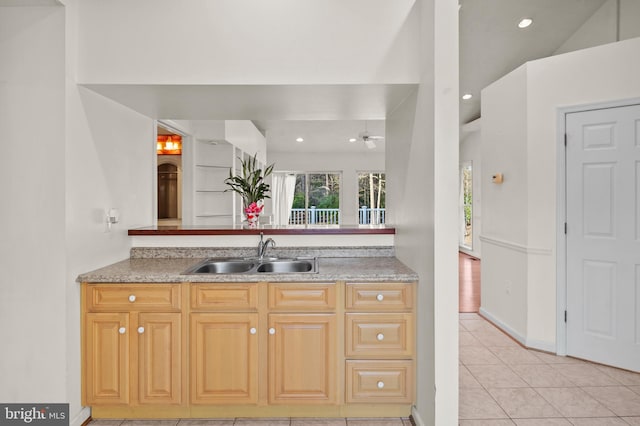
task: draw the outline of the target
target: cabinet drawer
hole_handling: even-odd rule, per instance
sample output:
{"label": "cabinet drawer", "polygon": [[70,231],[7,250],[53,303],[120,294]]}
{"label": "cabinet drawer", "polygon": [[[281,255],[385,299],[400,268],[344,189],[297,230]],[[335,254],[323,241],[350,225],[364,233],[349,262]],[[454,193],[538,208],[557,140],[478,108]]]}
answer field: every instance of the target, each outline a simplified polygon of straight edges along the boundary
{"label": "cabinet drawer", "polygon": [[229,311],[234,310],[241,310],[252,311],[257,309],[257,284],[253,283],[233,283],[231,284],[193,284],[191,288],[191,305],[193,310],[225,310]]}
{"label": "cabinet drawer", "polygon": [[269,309],[273,311],[290,311],[303,309],[307,310],[324,311],[331,311],[335,309],[336,304],[335,283],[286,283],[280,284],[270,283],[268,287],[268,293]]}
{"label": "cabinet drawer", "polygon": [[346,310],[370,311],[372,310],[381,311],[411,311],[413,307],[413,283],[348,283],[346,287]]}
{"label": "cabinet drawer", "polygon": [[412,403],[414,384],[413,362],[408,360],[404,361],[395,360],[385,361],[373,361],[347,360],[346,365],[346,403]]}
{"label": "cabinet drawer", "polygon": [[398,357],[413,357],[414,348],[413,325],[413,315],[409,313],[392,313],[372,314],[346,313],[346,329],[345,356],[350,357],[377,357],[381,356]]}
{"label": "cabinet drawer", "polygon": [[106,312],[149,311],[181,311],[181,284],[161,284],[151,283],[149,284],[88,284],[86,294],[87,310],[97,312],[101,311]]}

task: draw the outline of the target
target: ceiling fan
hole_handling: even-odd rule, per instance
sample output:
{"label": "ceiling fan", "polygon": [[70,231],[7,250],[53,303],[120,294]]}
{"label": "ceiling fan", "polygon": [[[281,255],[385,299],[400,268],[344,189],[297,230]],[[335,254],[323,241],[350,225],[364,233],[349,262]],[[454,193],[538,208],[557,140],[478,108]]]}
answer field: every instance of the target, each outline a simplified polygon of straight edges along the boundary
{"label": "ceiling fan", "polygon": [[349,139],[350,142],[363,141],[366,147],[370,149],[375,149],[376,145],[375,141],[380,140],[384,140],[384,136],[376,135],[372,135],[367,129],[367,124],[365,121],[365,130],[359,133],[357,139],[353,138]]}

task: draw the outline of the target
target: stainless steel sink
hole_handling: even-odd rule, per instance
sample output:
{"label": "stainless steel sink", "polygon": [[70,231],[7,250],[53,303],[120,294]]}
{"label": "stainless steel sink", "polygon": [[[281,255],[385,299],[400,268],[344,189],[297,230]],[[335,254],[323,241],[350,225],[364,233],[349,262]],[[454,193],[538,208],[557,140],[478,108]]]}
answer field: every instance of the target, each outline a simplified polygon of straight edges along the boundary
{"label": "stainless steel sink", "polygon": [[198,264],[184,272],[184,274],[218,274],[241,273],[247,273],[256,267],[257,263],[252,261],[232,259],[207,259],[207,260]]}
{"label": "stainless steel sink", "polygon": [[279,260],[264,262],[257,267],[257,273],[300,273],[313,272],[316,267],[314,260],[311,259],[307,260]]}
{"label": "stainless steel sink", "polygon": [[270,258],[259,259],[209,258],[193,266],[182,273],[186,275],[193,274],[266,274],[271,273],[276,274],[299,273],[318,273],[318,265],[317,258],[298,258],[292,259]]}

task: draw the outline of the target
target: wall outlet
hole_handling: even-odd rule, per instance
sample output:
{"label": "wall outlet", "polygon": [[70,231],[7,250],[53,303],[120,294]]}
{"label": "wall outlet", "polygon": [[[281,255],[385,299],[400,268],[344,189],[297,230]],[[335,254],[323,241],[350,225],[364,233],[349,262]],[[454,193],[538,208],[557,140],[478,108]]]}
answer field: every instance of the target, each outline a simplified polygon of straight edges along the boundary
{"label": "wall outlet", "polygon": [[509,295],[511,294],[512,282],[510,280],[506,280],[505,283],[505,292],[508,296]]}

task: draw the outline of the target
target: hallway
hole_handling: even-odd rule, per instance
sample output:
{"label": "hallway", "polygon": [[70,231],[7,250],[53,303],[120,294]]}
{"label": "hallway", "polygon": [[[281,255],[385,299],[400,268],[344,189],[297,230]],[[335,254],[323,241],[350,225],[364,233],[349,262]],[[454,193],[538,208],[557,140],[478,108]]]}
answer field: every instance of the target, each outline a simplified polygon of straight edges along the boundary
{"label": "hallway", "polygon": [[460,313],[459,341],[460,347],[459,386],[460,398],[459,413],[460,425],[496,425],[554,425],[591,425],[595,426],[618,425],[640,425],[640,374],[633,373],[572,358],[555,356],[550,354],[525,349],[476,313]]}
{"label": "hallway", "polygon": [[461,253],[460,257],[459,372],[459,424],[465,426],[501,426],[505,425],[532,426],[581,426],[640,425],[640,374],[633,373],[568,357],[561,357],[524,348],[486,320],[477,314],[480,303],[480,266],[481,262]]}
{"label": "hallway", "polygon": [[478,313],[481,301],[481,295],[480,291],[481,279],[480,260],[459,251],[459,312],[470,313]]}

